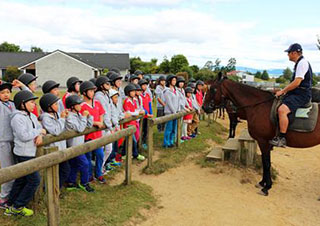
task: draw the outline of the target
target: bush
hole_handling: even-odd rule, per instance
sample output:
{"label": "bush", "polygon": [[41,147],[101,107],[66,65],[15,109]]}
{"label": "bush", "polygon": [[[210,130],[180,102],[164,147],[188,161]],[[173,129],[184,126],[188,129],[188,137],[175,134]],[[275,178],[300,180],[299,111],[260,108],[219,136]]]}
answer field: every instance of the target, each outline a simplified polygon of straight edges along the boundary
{"label": "bush", "polygon": [[202,69],[200,70],[199,71],[199,72],[195,74],[194,78],[197,80],[199,80],[206,81],[215,79],[217,75],[217,73],[212,71],[208,69]]}
{"label": "bush", "polygon": [[8,66],[5,73],[4,78],[3,76],[4,81],[11,82],[15,79],[17,79],[21,73],[21,72],[17,67],[13,66]]}

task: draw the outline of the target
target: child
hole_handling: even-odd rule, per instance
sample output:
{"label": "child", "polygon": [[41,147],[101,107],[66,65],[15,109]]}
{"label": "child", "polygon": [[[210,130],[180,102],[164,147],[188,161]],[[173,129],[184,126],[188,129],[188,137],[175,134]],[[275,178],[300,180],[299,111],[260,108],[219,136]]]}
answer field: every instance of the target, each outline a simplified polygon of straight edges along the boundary
{"label": "child", "polygon": [[142,136],[142,140],[144,148],[145,149],[147,148],[146,141],[147,143],[146,137],[147,139],[148,125],[148,120],[146,119],[154,117],[153,116],[152,107],[152,100],[149,93],[147,91],[148,83],[145,79],[141,79],[139,82],[139,84],[141,87],[143,92],[139,95],[142,99],[142,105],[145,112],[145,115],[143,121]]}
{"label": "child", "polygon": [[[15,79],[12,84],[14,85],[12,86],[18,87],[23,90],[26,90],[31,92],[34,93],[36,92],[37,85],[36,81],[37,77],[32,74],[28,73],[26,73],[19,76],[18,79]],[[37,106],[38,105],[36,105],[32,113],[38,118],[39,116],[39,112]]]}
{"label": "child", "polygon": [[[176,83],[176,78],[178,78],[174,75],[168,75],[166,82],[166,84],[167,88],[164,90],[163,95],[164,100],[166,104],[164,110],[165,115],[173,114],[178,112],[179,108],[179,97],[175,87]],[[163,147],[166,148],[170,147],[169,148],[174,146],[175,138],[176,138],[177,126],[177,119],[169,121],[168,121],[165,126],[164,139]]]}
{"label": "child", "polygon": [[[191,124],[192,122],[193,114],[188,114],[183,117],[182,131],[182,135],[181,139],[184,140],[188,140],[192,138],[188,136],[187,129],[188,124]],[[186,87],[185,89],[186,99],[186,103],[187,105],[185,107],[190,110],[192,110],[192,97],[193,89],[190,87]]]}
{"label": "child", "polygon": [[[194,93],[195,93],[195,87],[196,87],[195,83],[189,82],[188,85],[188,87],[192,88],[192,90],[193,92],[191,97],[192,101],[192,105],[195,110],[199,113],[200,111],[200,109]],[[188,124],[187,126],[188,136],[194,138],[196,136],[195,133],[195,129],[194,125],[195,125],[198,123],[194,121],[194,117],[193,118],[192,123]],[[198,113],[194,113],[194,116],[197,114]]]}
{"label": "child", "polygon": [[[59,108],[58,102],[60,98],[50,93],[45,93],[40,99],[40,105],[43,112],[39,118],[42,123],[44,129],[50,134],[57,136],[65,131],[65,118],[68,114],[67,110],[62,111],[60,115],[58,112]],[[67,160],[59,164],[59,181],[60,189],[64,184],[69,176],[70,170],[70,166]],[[66,141],[62,140],[51,144],[48,146],[54,146],[58,147],[58,150],[62,150],[66,149]]]}
{"label": "child", "polygon": [[114,72],[110,74],[110,81],[113,89],[119,92],[118,103],[117,107],[118,106],[123,112],[122,106],[123,102],[126,97],[124,91],[121,86],[122,84],[122,76],[119,74]]}
{"label": "child", "polygon": [[62,99],[62,101],[64,105],[65,108],[66,106],[65,102],[67,97],[71,95],[80,95],[80,85],[82,82],[79,78],[75,77],[70,77],[67,81],[66,86],[67,84],[67,91],[64,95]]}
{"label": "child", "polygon": [[[10,167],[8,166],[14,165],[14,161],[12,151],[13,134],[12,129],[10,125],[10,115],[15,109],[14,103],[10,100],[12,88],[12,84],[4,82],[0,80],[0,135],[1,133],[0,140],[0,164],[1,168]],[[8,207],[7,205],[8,197],[12,187],[14,181],[10,181],[1,185],[0,202],[0,208],[6,209]]]}
{"label": "child", "polygon": [[[144,111],[142,100],[141,93],[142,95],[142,89],[140,85],[138,84],[134,84],[136,88],[135,96],[134,99],[136,102],[137,107],[137,111],[141,111],[145,112]],[[136,125],[137,131],[136,129],[135,135],[137,143],[139,142],[140,136],[141,135],[140,132],[140,119],[137,119],[136,121]]]}
{"label": "child", "polygon": [[[111,88],[110,84],[110,80],[105,76],[99,76],[96,81],[97,91],[95,94],[95,100],[99,101],[100,103],[103,107],[105,111],[104,118],[104,123],[106,126],[106,130],[103,130],[103,135],[105,135],[113,133],[113,131],[111,119],[111,100],[109,97],[108,93],[110,88]],[[105,150],[103,162],[102,166],[104,167],[108,159],[108,158],[112,151],[112,142],[104,147],[104,152]],[[118,163],[113,163],[119,165],[121,165]],[[111,169],[109,166],[107,170]],[[102,170],[104,173],[104,168]]]}
{"label": "child", "polygon": [[[103,116],[105,113],[104,109],[99,101],[94,100],[94,98],[96,87],[92,82],[88,81],[84,81],[80,86],[80,92],[83,96],[84,101],[81,105],[81,109],[80,113],[83,114],[84,111],[88,111],[93,117],[93,126],[100,128],[103,128],[104,124],[103,123]],[[93,151],[85,154],[87,158],[89,163],[89,181],[93,181],[92,164],[91,165],[92,155],[94,151],[96,159],[95,172],[95,176],[100,183],[105,184],[106,182],[102,174],[102,167],[104,156],[103,148],[101,147]],[[97,139],[102,137],[102,131],[98,131],[85,135],[85,142]]]}
{"label": "child", "polygon": [[[165,116],[164,115],[164,108],[165,104],[162,98],[163,98],[163,92],[165,88],[166,79],[163,75],[159,77],[159,79],[158,84],[155,91],[155,95],[157,102],[157,117]],[[165,122],[157,125],[158,131],[160,132],[164,131]]]}
{"label": "child", "polygon": [[[14,103],[17,110],[11,116],[11,124],[14,140],[14,147],[13,151],[14,152],[17,163],[25,162],[36,157],[36,147],[42,143],[43,136],[46,132],[38,121],[36,116],[32,113],[35,107],[35,100],[37,97],[27,90],[22,90],[15,95],[14,99]],[[9,216],[14,215],[29,216],[33,215],[33,210],[26,208],[26,206],[33,197],[40,183],[40,176],[37,171],[26,176],[16,179],[11,190],[7,204],[12,207],[10,207],[5,211],[5,215]]]}
{"label": "child", "polygon": [[194,90],[195,97],[197,104],[198,108],[196,113],[194,115],[192,124],[190,124],[192,133],[191,136],[191,137],[195,137],[198,134],[200,134],[199,130],[198,132],[198,128],[200,121],[199,117],[200,115],[200,111],[202,107],[203,103],[203,95],[202,91],[204,84],[204,82],[200,80],[196,82],[195,91]]}
{"label": "child", "polygon": [[[60,84],[52,80],[49,80],[45,82],[42,87],[43,94],[50,93],[56,96],[56,97],[60,97],[60,93],[59,88]],[[59,99],[58,102],[58,113],[61,114],[65,109],[64,105],[61,99]]]}
{"label": "child", "polygon": [[[137,103],[135,100],[136,86],[133,84],[128,84],[125,88],[125,90],[124,90],[127,97],[124,102],[123,107],[123,108],[126,113],[130,113],[133,117],[134,116],[141,114],[144,114],[144,111],[138,110]],[[135,136],[133,136],[133,157],[141,161],[145,160],[145,158],[144,156],[139,154],[138,151],[137,145],[137,141]],[[130,125],[132,125],[136,127],[137,129],[137,125],[136,121],[131,121],[131,122],[124,124],[124,128],[126,128]],[[125,155],[125,148],[124,146],[123,153],[123,158]]]}
{"label": "child", "polygon": [[[87,192],[94,192],[94,189],[90,186],[89,181],[89,163],[87,158],[85,154],[76,157],[70,160],[69,161],[71,170],[67,181],[68,185],[67,186],[67,190],[74,190],[79,188]],[[87,127],[89,128],[93,126],[93,116],[89,115],[89,111],[84,111],[82,116],[80,113],[82,100],[78,95],[72,95],[66,98],[66,106],[69,111],[68,115],[66,119],[66,128],[69,130],[74,130],[80,133],[84,131]],[[84,143],[84,135],[72,138],[67,141],[68,147],[76,146],[80,145]],[[76,184],[77,174],[80,170],[80,184]]]}
{"label": "child", "polygon": [[179,111],[185,110],[186,109],[185,107],[187,103],[186,102],[186,97],[184,87],[185,83],[185,79],[181,76],[178,76],[177,79],[176,88],[178,92],[179,100]]}
{"label": "child", "polygon": [[130,76],[130,83],[137,84],[138,84],[139,80],[140,80],[138,76],[134,74],[135,75]]}

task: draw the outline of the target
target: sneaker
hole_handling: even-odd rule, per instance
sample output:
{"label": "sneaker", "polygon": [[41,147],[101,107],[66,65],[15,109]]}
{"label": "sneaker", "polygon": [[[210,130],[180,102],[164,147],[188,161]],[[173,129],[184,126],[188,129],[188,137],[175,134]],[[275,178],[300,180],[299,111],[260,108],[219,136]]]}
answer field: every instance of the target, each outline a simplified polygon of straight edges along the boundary
{"label": "sneaker", "polygon": [[187,137],[186,136],[182,136],[181,139],[182,141],[183,139],[183,141],[187,139]]}
{"label": "sneaker", "polygon": [[6,199],[0,199],[0,209],[6,209],[10,207],[8,204],[8,200]]}
{"label": "sneaker", "polygon": [[114,160],[110,162],[110,165],[115,167],[116,166],[121,166],[121,162],[118,162]]}
{"label": "sneaker", "polygon": [[180,139],[180,143],[183,143],[185,140]]}
{"label": "sneaker", "polygon": [[136,158],[137,160],[144,161],[145,159],[145,157],[144,156],[139,154]]}
{"label": "sneaker", "polygon": [[16,216],[21,215],[19,216],[24,216],[28,217],[33,215],[34,214],[33,210],[29,209],[25,207],[16,208],[12,207],[8,207],[10,208],[7,208],[4,214],[8,216]]}
{"label": "sneaker", "polygon": [[143,144],[142,146],[144,150],[145,148],[145,151],[148,147],[147,144]]}
{"label": "sneaker", "polygon": [[114,166],[113,168],[112,165],[109,163],[107,163],[105,167],[105,170],[108,171],[114,170]]}
{"label": "sneaker", "polygon": [[91,187],[89,183],[85,184],[80,184],[78,185],[80,189],[86,192],[92,193],[90,192],[95,192],[95,189]]}
{"label": "sneaker", "polygon": [[193,138],[189,136],[186,137],[187,140],[191,140]]}
{"label": "sneaker", "polygon": [[77,184],[73,183],[67,183],[67,185],[65,187],[67,191],[72,191],[80,189],[79,188],[79,186]]}
{"label": "sneaker", "polygon": [[102,176],[101,176],[96,179],[100,182],[98,183],[105,184],[106,182],[106,181],[104,177]]}
{"label": "sneaker", "polygon": [[274,137],[271,141],[268,142],[272,145],[278,147],[285,147],[286,145],[286,138],[284,137],[279,137],[278,136]]}

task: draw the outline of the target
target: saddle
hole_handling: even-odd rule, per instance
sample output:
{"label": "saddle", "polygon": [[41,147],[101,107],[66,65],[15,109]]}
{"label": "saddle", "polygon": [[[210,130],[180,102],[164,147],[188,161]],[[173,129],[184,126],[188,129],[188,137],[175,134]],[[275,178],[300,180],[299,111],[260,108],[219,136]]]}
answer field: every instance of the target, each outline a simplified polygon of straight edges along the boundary
{"label": "saddle", "polygon": [[[289,125],[288,130],[290,131],[303,132],[311,132],[315,129],[317,122],[319,109],[318,108],[318,103],[314,103],[310,102],[301,108],[298,108],[296,112],[294,114],[290,113],[288,116],[289,120]],[[276,98],[273,103],[270,114],[270,119],[273,124],[278,127],[278,109],[279,107],[282,103],[282,98]]]}

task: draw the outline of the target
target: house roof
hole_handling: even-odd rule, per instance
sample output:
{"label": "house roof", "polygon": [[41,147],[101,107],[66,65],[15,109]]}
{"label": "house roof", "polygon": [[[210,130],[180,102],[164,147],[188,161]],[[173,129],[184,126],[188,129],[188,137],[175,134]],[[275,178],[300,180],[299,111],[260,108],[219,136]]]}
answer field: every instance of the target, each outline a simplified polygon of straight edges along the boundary
{"label": "house roof", "polygon": [[0,52],[0,68],[5,68],[8,66],[15,66],[20,67],[28,65],[43,57],[51,54],[58,51],[61,52],[90,66],[97,69],[111,68],[116,67],[120,69],[130,69],[130,65],[129,54],[125,53],[70,53],[64,52],[60,50],[58,50],[48,53],[41,53],[21,52],[17,53],[5,52]]}

